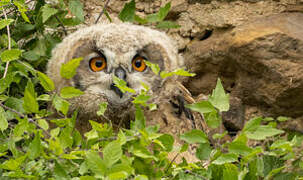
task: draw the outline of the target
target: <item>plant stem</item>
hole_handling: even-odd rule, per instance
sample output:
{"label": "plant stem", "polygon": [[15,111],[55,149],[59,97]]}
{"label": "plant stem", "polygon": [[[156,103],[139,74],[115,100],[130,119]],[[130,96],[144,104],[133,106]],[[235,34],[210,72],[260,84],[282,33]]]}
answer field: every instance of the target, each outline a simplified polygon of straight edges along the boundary
{"label": "plant stem", "polygon": [[104,13],[110,1],[111,0],[107,0],[107,1],[104,6],[97,19],[95,22],[95,24],[97,24],[99,20]]}
{"label": "plant stem", "polygon": [[[8,50],[11,50],[11,43],[10,30],[9,25],[7,25],[7,29],[8,41]],[[9,61],[5,63],[7,64],[6,65],[3,77],[2,78],[4,79],[6,77],[9,65]],[[3,12],[4,15],[6,20],[8,19],[7,16],[6,12],[5,12],[4,8],[2,8]]]}
{"label": "plant stem", "polygon": [[44,131],[46,135],[47,134],[50,138],[52,136],[47,132],[49,131],[44,130],[34,119],[26,117],[25,115],[11,108],[6,106],[0,102],[0,106],[7,110],[8,110],[15,113],[20,117],[23,118],[27,118],[29,122],[33,123],[36,126]]}

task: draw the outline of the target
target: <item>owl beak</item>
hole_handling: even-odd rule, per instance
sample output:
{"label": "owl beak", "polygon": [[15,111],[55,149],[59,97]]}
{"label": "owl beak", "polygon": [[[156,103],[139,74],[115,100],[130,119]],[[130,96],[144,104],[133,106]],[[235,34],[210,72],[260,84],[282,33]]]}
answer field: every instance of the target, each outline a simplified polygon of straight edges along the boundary
{"label": "owl beak", "polygon": [[[119,66],[120,67],[116,68],[114,72],[115,76],[125,81],[126,81],[126,72],[123,68]],[[110,86],[111,91],[112,89],[121,99],[123,96],[123,92],[121,92],[121,91],[118,87],[117,88],[113,82]]]}
{"label": "owl beak", "polygon": [[119,88],[117,87],[116,86],[113,82],[110,86],[111,91],[112,89],[121,99],[123,96],[123,94]]}

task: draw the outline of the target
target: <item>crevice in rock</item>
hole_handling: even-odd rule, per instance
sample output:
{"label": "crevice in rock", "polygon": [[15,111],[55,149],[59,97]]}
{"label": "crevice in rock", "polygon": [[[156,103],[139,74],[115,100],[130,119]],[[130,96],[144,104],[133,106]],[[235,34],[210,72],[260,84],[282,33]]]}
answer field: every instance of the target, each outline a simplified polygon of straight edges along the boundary
{"label": "crevice in rock", "polygon": [[182,54],[186,51],[186,47],[185,47],[181,49],[178,49],[178,53]]}
{"label": "crevice in rock", "polygon": [[205,40],[211,37],[213,33],[213,32],[212,28],[211,30],[205,30],[205,31],[202,37],[199,38],[200,42],[201,41]]}

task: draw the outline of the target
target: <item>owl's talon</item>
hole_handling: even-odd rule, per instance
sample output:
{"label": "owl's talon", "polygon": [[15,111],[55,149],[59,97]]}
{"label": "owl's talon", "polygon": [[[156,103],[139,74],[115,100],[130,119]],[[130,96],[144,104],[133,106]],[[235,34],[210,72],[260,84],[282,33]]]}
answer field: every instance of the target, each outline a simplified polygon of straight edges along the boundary
{"label": "owl's talon", "polygon": [[184,113],[185,117],[192,121],[192,127],[195,128],[196,128],[196,123],[195,125],[194,117],[191,112],[190,109],[189,109],[185,107],[185,103],[184,103],[185,101],[183,97],[181,96],[176,96],[177,103],[176,103],[172,101],[170,101],[170,102],[174,109],[175,108],[178,110],[175,112],[178,117],[180,117],[184,111]]}

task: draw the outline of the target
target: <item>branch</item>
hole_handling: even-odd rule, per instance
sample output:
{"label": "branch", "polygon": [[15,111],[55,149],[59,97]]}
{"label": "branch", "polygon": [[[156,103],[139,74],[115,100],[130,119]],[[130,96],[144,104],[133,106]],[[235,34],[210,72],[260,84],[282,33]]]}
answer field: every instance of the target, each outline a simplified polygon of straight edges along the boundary
{"label": "branch", "polygon": [[[13,3],[12,3],[5,5],[1,6],[3,9],[3,7],[12,5],[15,6]],[[11,10],[6,13],[9,14],[15,11],[13,10],[15,9],[9,9]],[[27,1],[23,4],[27,4],[35,0],[30,0],[28,1]],[[0,15],[0,17],[5,16],[4,13]]]}
{"label": "branch", "polygon": [[63,31],[66,37],[68,34],[64,25],[60,19],[59,19],[57,15],[54,15],[54,16],[59,23],[62,28],[63,28]]}
{"label": "branch", "polygon": [[[7,29],[8,41],[8,50],[11,50],[11,43],[10,30],[9,25],[7,25]],[[3,77],[2,78],[4,79],[6,77],[9,65],[9,61],[5,63],[7,64],[6,65]],[[7,16],[6,12],[5,12],[4,8],[2,8],[3,12],[4,15],[6,20],[8,19]]]}
{"label": "branch", "polygon": [[[11,108],[4,105],[0,102],[0,106],[7,110],[8,110],[15,113],[20,117],[22,118],[26,118],[26,116],[23,114]],[[50,137],[52,136],[47,132],[49,131],[44,130],[34,119],[30,118],[29,119],[27,116],[28,121],[34,124],[39,128],[43,130],[45,133],[46,134]]]}
{"label": "branch", "polygon": [[111,0],[107,0],[107,1],[104,6],[97,19],[95,22],[95,24],[97,24],[99,20],[104,13],[110,1]]}

